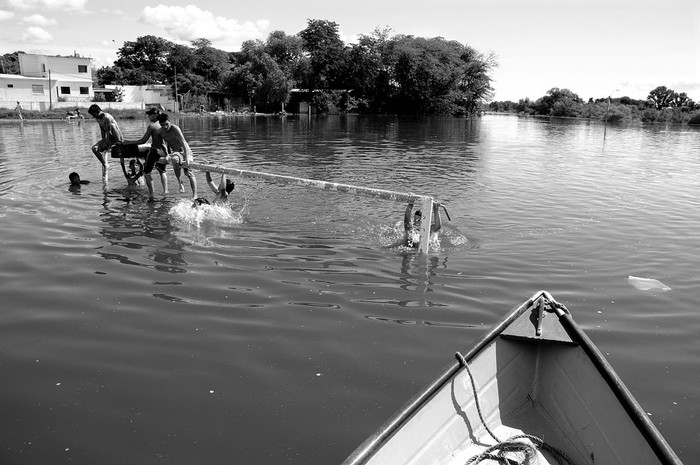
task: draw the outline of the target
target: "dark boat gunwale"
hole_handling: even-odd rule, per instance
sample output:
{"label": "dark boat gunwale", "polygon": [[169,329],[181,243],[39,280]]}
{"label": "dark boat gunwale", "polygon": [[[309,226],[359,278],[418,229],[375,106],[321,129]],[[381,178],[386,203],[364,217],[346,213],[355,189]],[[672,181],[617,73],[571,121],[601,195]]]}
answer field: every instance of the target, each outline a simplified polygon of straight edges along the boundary
{"label": "dark boat gunwale", "polygon": [[[609,363],[582,329],[574,320],[568,311],[558,312],[559,320],[572,338],[585,352],[659,459],[664,465],[684,465],[650,420],[647,415]],[[439,390],[453,378],[462,368],[461,363],[455,362],[439,377],[411,399],[366,440],[344,461],[341,465],[358,465],[364,463],[410,418]],[[541,290],[526,301],[516,306],[499,322],[479,338],[474,341],[464,356],[466,362],[471,361],[479,352],[496,338],[510,325],[526,311],[531,308],[532,304],[542,297],[551,302],[556,302],[547,291]]]}

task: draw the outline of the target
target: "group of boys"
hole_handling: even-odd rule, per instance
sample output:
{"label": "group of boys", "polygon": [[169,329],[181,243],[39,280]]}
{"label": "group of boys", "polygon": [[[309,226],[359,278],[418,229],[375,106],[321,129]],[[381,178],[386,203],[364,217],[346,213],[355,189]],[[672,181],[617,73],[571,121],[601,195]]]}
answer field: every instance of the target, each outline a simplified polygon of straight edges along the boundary
{"label": "group of boys", "polygon": [[[88,112],[97,121],[101,131],[101,139],[91,148],[94,154],[103,167],[103,176],[107,178],[109,166],[108,158],[104,154],[111,152],[114,147],[119,154],[122,169],[129,184],[137,184],[142,174],[149,192],[149,199],[153,200],[154,196],[152,173],[154,166],[159,173],[164,193],[168,194],[168,182],[165,170],[168,163],[172,165],[181,192],[185,191],[181,178],[182,171],[189,180],[195,206],[209,201],[197,197],[197,181],[189,165],[193,160],[193,154],[180,128],[171,122],[168,115],[155,108],[151,108],[146,111],[149,121],[145,134],[138,140],[125,140],[114,117],[103,111],[96,103],[89,107]],[[125,146],[143,144],[150,139],[151,144],[145,159],[145,166],[135,159],[130,161],[130,169],[128,173],[124,164]],[[219,186],[214,183],[209,172],[206,172],[207,183],[216,195],[215,201],[225,201],[236,185],[223,174]]]}
{"label": "group of boys", "polygon": [[[122,169],[129,184],[135,184],[143,173],[149,192],[149,199],[153,199],[153,183],[151,174],[154,167],[159,171],[164,193],[168,193],[167,177],[165,170],[169,161],[172,165],[179,185],[179,191],[184,193],[184,186],[181,180],[182,170],[189,180],[192,191],[193,206],[211,203],[206,199],[197,197],[197,181],[189,165],[193,160],[193,154],[179,127],[169,121],[168,115],[155,108],[150,108],[146,112],[150,122],[144,135],[139,140],[125,140],[116,121],[109,113],[103,112],[98,105],[92,104],[87,112],[96,119],[100,127],[102,138],[92,147],[92,151],[103,166],[103,176],[107,176],[109,164],[104,154],[116,146],[119,150]],[[404,237],[396,245],[417,247],[420,239],[420,227],[423,214],[418,210],[412,215],[414,204],[409,201],[404,216]],[[145,160],[145,166],[135,159],[130,161],[130,172],[125,171],[123,146],[143,144],[150,139],[151,145]],[[214,183],[208,170],[206,176],[207,183],[215,194],[214,203],[225,202],[236,185],[223,174],[218,185]],[[438,203],[433,203],[433,220],[430,229],[432,235],[441,229],[441,220]],[[76,173],[71,173],[71,177],[75,175],[78,184],[82,183]]]}

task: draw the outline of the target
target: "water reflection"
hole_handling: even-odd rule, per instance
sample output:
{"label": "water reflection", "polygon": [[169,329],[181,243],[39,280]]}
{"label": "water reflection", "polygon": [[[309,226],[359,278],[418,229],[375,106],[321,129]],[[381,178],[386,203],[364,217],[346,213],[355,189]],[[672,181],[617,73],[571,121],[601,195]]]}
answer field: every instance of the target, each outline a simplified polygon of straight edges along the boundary
{"label": "water reflection", "polygon": [[68,187],[68,189],[72,194],[76,195],[80,195],[81,193],[81,188],[82,186],[78,184],[79,185],[74,184],[70,184]]}
{"label": "water reflection", "polygon": [[[184,244],[175,237],[169,214],[170,204],[166,202],[143,202],[143,191],[126,188],[103,195],[105,210],[100,216],[106,226],[100,229],[100,233],[115,249],[127,249],[143,252],[135,253],[118,253],[114,251],[99,251],[98,255],[108,260],[116,260],[125,264],[156,269],[158,271],[177,274],[186,272],[188,263],[184,258]],[[145,260],[156,264],[144,263]]]}
{"label": "water reflection", "polygon": [[364,317],[368,320],[386,323],[393,323],[406,326],[418,326],[437,327],[460,328],[473,328],[479,325],[450,322],[419,320],[399,318],[394,319],[390,318],[369,315]]}
{"label": "water reflection", "polygon": [[[36,395],[25,386],[39,387],[43,406],[59,414],[46,418],[34,461],[50,462],[58,447],[79,450],[50,431],[68,431],[83,444],[125,443],[133,462],[143,461],[150,449],[134,442],[134,422],[122,415],[124,404],[144,406],[150,421],[139,425],[138,437],[161,438],[166,424],[170,437],[187,439],[167,445],[170,455],[187,464],[195,441],[212,454],[208,464],[222,461],[269,463],[298,448],[294,463],[320,462],[341,450],[350,450],[383,420],[390,401],[410,396],[448,352],[463,346],[471,328],[493,322],[500,313],[541,287],[561,296],[600,347],[614,355],[616,367],[669,434],[693,458],[699,453],[687,424],[699,415],[693,400],[698,369],[693,354],[699,329],[697,261],[688,251],[700,247],[697,233],[698,130],[655,127],[621,129],[610,127],[602,154],[602,125],[491,116],[480,120],[374,118],[311,118],[181,118],[181,124],[197,155],[236,167],[435,195],[447,203],[452,219],[440,231],[440,248],[425,255],[382,247],[400,233],[404,205],[246,180],[236,186],[237,197],[250,199],[250,209],[239,223],[207,217],[191,222],[173,216],[178,193],[150,205],[144,192],[126,190],[120,175],[100,184],[101,168],[88,149],[100,134],[95,122],[0,124],[0,210],[5,258],[0,285],[8,300],[2,321],[9,348],[0,360],[12,394],[7,402],[23,429],[5,427],[7,461],[21,463],[24,434],[37,432]],[[249,433],[251,421],[259,421],[260,433],[247,449],[205,429],[183,428],[193,422],[204,425]],[[646,295],[628,285],[630,276],[656,276],[674,291]],[[112,377],[92,399],[81,383],[98,372]],[[90,410],[111,412],[90,427],[73,419]],[[79,191],[66,190],[70,170],[93,182]],[[281,442],[269,452],[265,433],[274,422]],[[98,447],[85,451],[82,462],[99,462],[103,451]],[[287,426],[305,418],[304,435],[291,437]],[[119,122],[124,131],[143,134],[143,122]],[[375,418],[354,414],[363,409],[380,411]],[[64,402],[77,391],[79,403]],[[254,461],[243,450],[259,453]],[[42,182],[31,181],[38,169]]]}
{"label": "water reflection", "polygon": [[[407,300],[398,302],[398,306],[433,306],[424,298],[427,294],[434,291],[430,287],[430,277],[434,275],[434,271],[440,264],[438,256],[419,253],[413,251],[402,253],[401,272],[402,279],[405,283],[400,287],[406,290],[414,288],[416,292],[422,299],[414,300]],[[447,258],[443,258],[443,266],[446,265]]]}

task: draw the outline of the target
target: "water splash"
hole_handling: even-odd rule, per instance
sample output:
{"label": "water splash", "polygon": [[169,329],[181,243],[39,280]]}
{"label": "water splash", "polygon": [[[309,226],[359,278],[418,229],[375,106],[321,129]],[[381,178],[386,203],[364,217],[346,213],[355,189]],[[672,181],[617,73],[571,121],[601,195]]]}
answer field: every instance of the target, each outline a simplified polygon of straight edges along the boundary
{"label": "water splash", "polygon": [[[458,230],[448,226],[443,226],[440,231],[432,234],[428,245],[430,254],[446,250],[450,250],[474,247],[476,245]],[[414,250],[414,247],[395,245],[404,239],[404,229],[402,221],[398,221],[392,226],[380,226],[375,234],[384,247],[390,247],[395,248],[400,251],[410,250]],[[420,243],[420,234],[414,231],[410,239],[415,244]]]}
{"label": "water splash", "polygon": [[169,214],[179,222],[185,225],[192,227],[200,228],[203,224],[208,222],[226,225],[235,225],[243,223],[243,214],[245,209],[245,205],[241,207],[235,207],[229,204],[200,205],[194,208],[191,200],[181,199],[174,206],[170,208]]}

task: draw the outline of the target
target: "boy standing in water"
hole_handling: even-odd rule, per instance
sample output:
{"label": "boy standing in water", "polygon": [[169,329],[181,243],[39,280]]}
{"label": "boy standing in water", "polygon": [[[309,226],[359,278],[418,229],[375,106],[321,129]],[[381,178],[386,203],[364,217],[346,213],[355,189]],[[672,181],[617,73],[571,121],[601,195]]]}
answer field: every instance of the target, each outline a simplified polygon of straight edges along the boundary
{"label": "boy standing in water", "polygon": [[23,117],[22,113],[23,109],[19,101],[17,101],[17,106],[16,104],[15,110],[17,114],[20,121],[24,120],[23,119]]}
{"label": "boy standing in water", "polygon": [[153,183],[151,173],[154,167],[159,172],[164,194],[168,193],[167,177],[165,170],[167,165],[165,159],[161,157],[161,153],[164,153],[163,139],[159,131],[161,127],[158,121],[161,112],[155,108],[150,108],[145,113],[148,117],[150,121],[145,133],[141,139],[137,140],[124,140],[122,145],[136,145],[144,143],[150,138],[151,140],[151,146],[146,158],[144,170],[144,177],[148,188],[150,201],[154,199]]}
{"label": "boy standing in water", "polygon": [[[88,108],[88,113],[96,119],[101,131],[101,140],[92,146],[92,151],[103,166],[103,176],[107,175],[109,164],[103,153],[111,149],[113,145],[122,142],[123,138],[122,134],[114,118],[109,113],[103,112],[97,104],[93,104]],[[122,162],[123,165],[123,157]]]}
{"label": "boy standing in water", "polygon": [[167,154],[166,161],[170,161],[179,184],[179,191],[184,193],[184,186],[181,180],[181,171],[184,170],[185,175],[189,178],[190,186],[192,190],[192,199],[197,199],[197,186],[196,179],[189,167],[189,163],[193,161],[193,154],[182,133],[179,127],[171,123],[167,114],[164,113],[159,115],[158,120],[161,127],[158,131],[163,140],[167,145]]}

